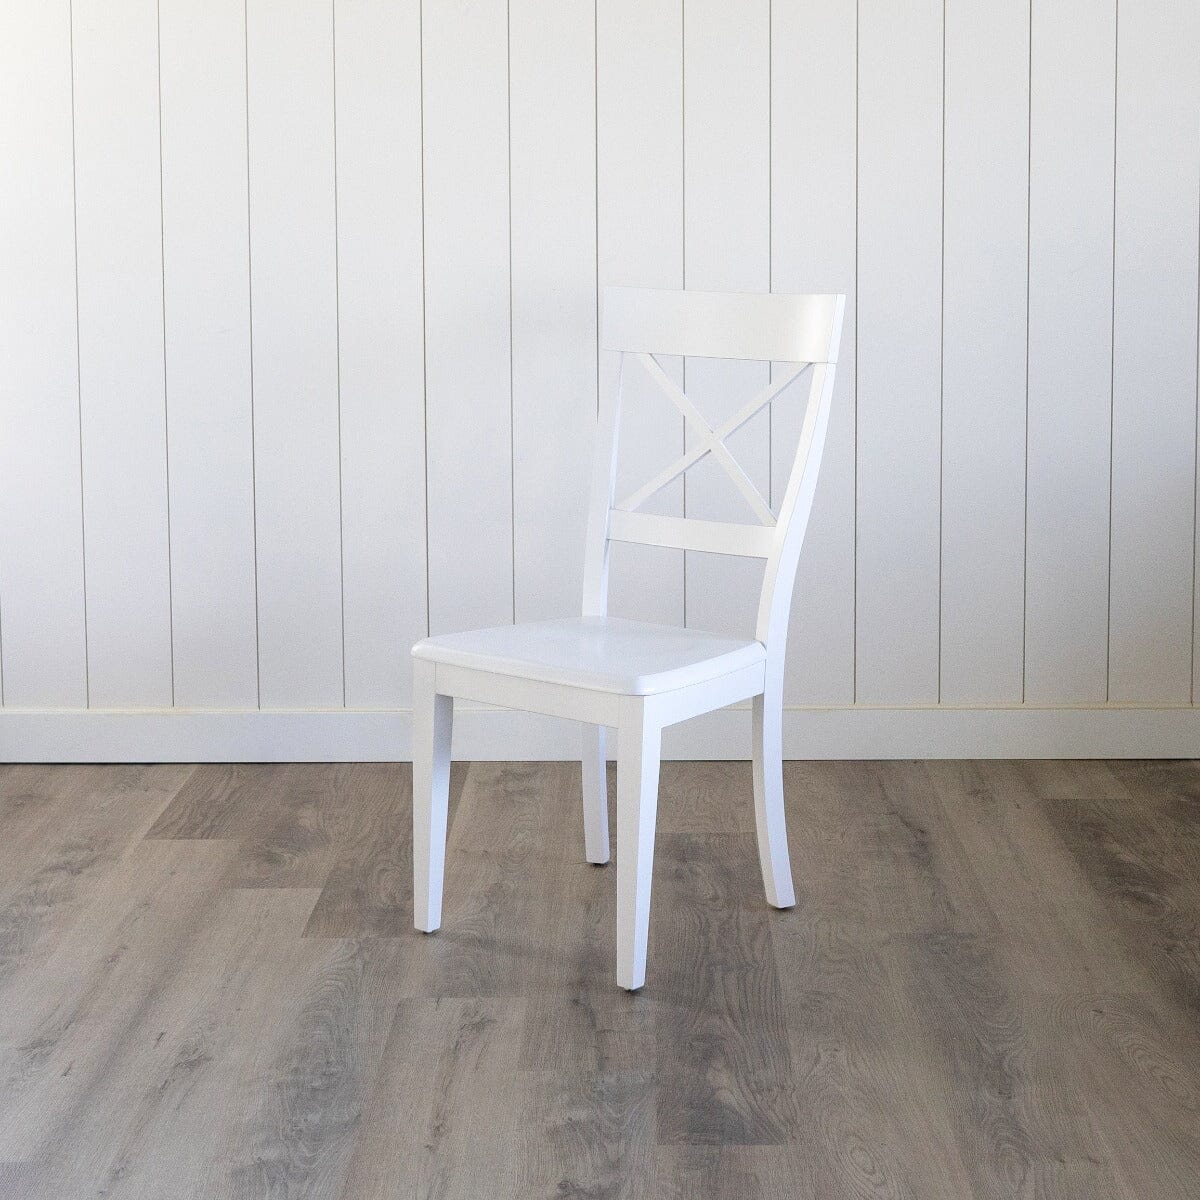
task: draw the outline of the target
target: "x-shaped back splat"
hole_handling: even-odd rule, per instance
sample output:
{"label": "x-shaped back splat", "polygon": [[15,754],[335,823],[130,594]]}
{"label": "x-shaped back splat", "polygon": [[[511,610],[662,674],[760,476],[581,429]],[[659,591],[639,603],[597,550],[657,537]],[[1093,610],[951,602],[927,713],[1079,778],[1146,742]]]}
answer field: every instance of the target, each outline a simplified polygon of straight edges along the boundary
{"label": "x-shaped back splat", "polygon": [[770,383],[726,421],[714,430],[683,391],[671,380],[653,354],[635,353],[635,357],[659,387],[681,412],[685,420],[695,426],[700,436],[693,446],[643,486],[614,505],[618,511],[633,512],[706,456],[712,454],[744,497],[763,526],[774,527],[777,522],[769,504],[725,445],[725,440],[743,426],[810,368],[811,363],[798,364],[781,378]]}

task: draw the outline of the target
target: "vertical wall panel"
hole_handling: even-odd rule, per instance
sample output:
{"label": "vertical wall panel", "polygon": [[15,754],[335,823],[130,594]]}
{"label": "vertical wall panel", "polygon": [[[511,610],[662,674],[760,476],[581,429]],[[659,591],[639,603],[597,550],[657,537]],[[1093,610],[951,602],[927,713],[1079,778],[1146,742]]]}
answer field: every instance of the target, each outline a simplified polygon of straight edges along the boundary
{"label": "vertical wall panel", "polygon": [[[785,698],[788,703],[849,704],[854,693],[855,397],[855,229],[856,6],[829,5],[820,0],[773,0],[771,253],[773,290],[777,292],[843,292],[848,296],[834,398],[818,487],[798,571],[789,642]],[[782,497],[793,462],[809,381],[806,376],[772,405],[772,484],[776,506]]]}
{"label": "vertical wall panel", "polygon": [[581,601],[584,532],[596,409],[595,26],[593,5],[555,0],[513,0],[511,7],[511,91],[512,237],[514,566],[516,619],[525,620],[576,613]]}
{"label": "vertical wall panel", "polygon": [[938,686],[940,362],[942,194],[941,182],[943,10],[935,0],[900,6],[877,0],[864,0],[860,6],[859,109],[858,486],[857,549],[857,699],[867,703],[936,702]]}
{"label": "vertical wall panel", "polygon": [[1116,701],[1190,701],[1191,687],[1194,498],[1196,469],[1197,257],[1200,208],[1200,5],[1161,0],[1141,0],[1120,8],[1118,30],[1112,497],[1109,699]]}
{"label": "vertical wall panel", "polygon": [[343,700],[340,553],[339,447],[332,13],[331,0],[248,0],[249,151],[260,675],[261,702],[264,707],[339,706]]}
{"label": "vertical wall panel", "polygon": [[434,632],[508,622],[513,614],[509,247],[507,5],[499,0],[439,0],[424,7],[424,116],[427,430],[430,624]]}
{"label": "vertical wall panel", "polygon": [[[598,112],[597,123],[599,276],[601,285],[676,288],[683,286],[683,26],[680,0],[613,0],[598,6]],[[626,372],[618,481],[618,498],[641,486],[684,449],[682,421],[672,404],[633,362]],[[682,624],[684,616],[682,552],[642,547],[614,546],[610,595],[614,614],[646,620]],[[645,511],[683,515],[683,487],[678,480],[646,505]],[[600,388],[613,389],[617,382],[616,355],[601,354]],[[668,357],[663,365],[676,382],[682,381],[682,363]]]}
{"label": "vertical wall panel", "polygon": [[1115,0],[1034,0],[1031,37],[1030,268],[1025,699],[1040,703],[1106,700],[1109,538],[1115,27]]}
{"label": "vertical wall panel", "polygon": [[115,8],[99,0],[74,0],[74,31],[80,390],[90,702],[95,708],[172,705],[171,614],[164,379],[163,296],[157,18],[155,0],[138,0]]}
{"label": "vertical wall panel", "polygon": [[941,698],[946,703],[1021,702],[1024,613],[1024,513],[1027,253],[1029,0],[997,0],[984,6],[969,0],[948,0],[946,7],[945,178],[942,489]]}
{"label": "vertical wall panel", "polygon": [[426,564],[421,216],[420,0],[336,0],[337,157],[346,701],[349,706],[408,705],[411,674],[409,646],[426,632]]}
{"label": "vertical wall panel", "polygon": [[163,237],[175,703],[182,707],[255,707],[257,703],[257,646],[255,596],[253,447],[250,342],[244,9],[242,0],[161,0]]}
{"label": "vertical wall panel", "polygon": [[[770,287],[770,95],[769,0],[752,0],[734,7],[717,0],[690,0],[685,6],[684,68],[685,286],[695,290],[762,292]],[[759,561],[690,553],[687,557],[687,623],[696,627],[753,636],[763,566]],[[692,358],[686,365],[686,392],[711,426],[729,417],[769,381],[769,364]],[[758,519],[717,461],[710,455],[686,475],[685,506],[688,517],[758,523]],[[768,502],[770,489],[770,424],[765,410],[728,440],[730,451]],[[700,436],[694,426],[686,431],[689,446]]]}
{"label": "vertical wall panel", "polygon": [[82,707],[87,703],[80,482],[72,150],[71,9],[67,0],[49,0],[35,5],[9,3],[0,7],[0,221],[0,509],[0,684],[5,705]]}

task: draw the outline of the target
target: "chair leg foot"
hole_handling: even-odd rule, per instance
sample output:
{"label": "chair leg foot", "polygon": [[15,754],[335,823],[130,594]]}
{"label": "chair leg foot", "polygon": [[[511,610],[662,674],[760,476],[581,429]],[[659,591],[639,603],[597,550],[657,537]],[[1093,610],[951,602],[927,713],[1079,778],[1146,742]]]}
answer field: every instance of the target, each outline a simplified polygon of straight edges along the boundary
{"label": "chair leg foot", "polygon": [[754,697],[752,704],[753,724],[753,781],[757,836],[761,868],[767,900],[774,907],[783,909],[795,906],[795,899],[787,840],[782,773],[782,689],[771,688],[771,696],[761,695]]}
{"label": "chair leg foot", "polygon": [[586,862],[599,866],[607,864],[610,858],[608,803],[606,771],[606,732],[603,726],[586,725],[583,730],[582,745],[582,785],[585,849]]}
{"label": "chair leg foot", "polygon": [[414,924],[419,931],[432,934],[441,924],[443,874],[446,842],[453,705],[453,698],[436,693],[433,665],[417,661],[414,666],[413,806]]}
{"label": "chair leg foot", "polygon": [[618,748],[617,813],[617,985],[633,992],[645,983],[654,842],[660,766],[661,730],[646,715],[644,703],[634,698],[622,703]]}

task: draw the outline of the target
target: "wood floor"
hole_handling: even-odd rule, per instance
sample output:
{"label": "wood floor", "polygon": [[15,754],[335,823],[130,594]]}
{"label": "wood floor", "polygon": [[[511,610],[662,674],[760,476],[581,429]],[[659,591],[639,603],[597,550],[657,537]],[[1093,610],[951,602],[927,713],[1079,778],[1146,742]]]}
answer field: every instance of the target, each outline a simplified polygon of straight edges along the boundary
{"label": "wood floor", "polygon": [[404,766],[0,767],[0,1196],[32,1200],[84,1198],[672,1198],[1045,1197],[1057,1200],[1186,1200],[1200,1196],[1200,765],[1179,763],[903,763],[789,763],[786,782],[798,906],[785,914],[767,909],[759,885],[747,764],[666,764],[663,773],[647,989],[633,997],[614,987],[614,871],[583,864],[578,771],[569,764],[456,765],[443,930],[432,938],[411,930],[409,772]]}

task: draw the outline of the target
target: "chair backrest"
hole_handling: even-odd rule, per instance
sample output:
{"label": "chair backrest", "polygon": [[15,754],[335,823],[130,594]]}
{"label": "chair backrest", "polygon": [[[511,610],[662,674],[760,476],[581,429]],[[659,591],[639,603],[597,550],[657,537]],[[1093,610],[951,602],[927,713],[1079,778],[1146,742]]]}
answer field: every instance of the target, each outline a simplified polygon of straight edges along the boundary
{"label": "chair backrest", "polygon": [[[583,601],[584,616],[606,614],[609,545],[616,541],[758,558],[766,561],[755,632],[781,668],[794,580],[814,494],[828,424],[845,303],[844,295],[762,295],[608,288],[603,293],[601,347],[621,354],[619,380],[615,395],[602,395],[588,524]],[[640,488],[621,499],[614,497],[623,378],[633,369],[643,369],[696,430],[690,448]],[[796,452],[778,517],[725,446],[725,440],[800,378],[811,371],[808,398]],[[664,371],[656,354],[769,361],[790,366],[714,430]],[[647,500],[710,454],[721,464],[760,522],[756,525],[657,515],[638,511]]]}

